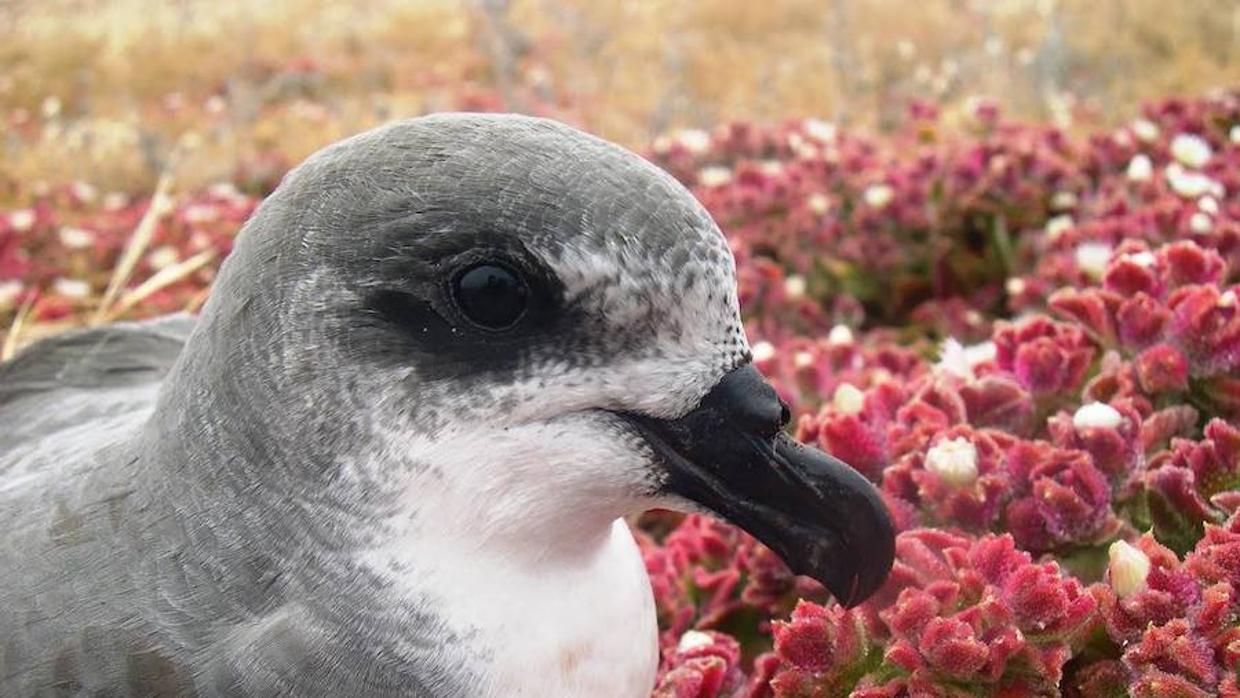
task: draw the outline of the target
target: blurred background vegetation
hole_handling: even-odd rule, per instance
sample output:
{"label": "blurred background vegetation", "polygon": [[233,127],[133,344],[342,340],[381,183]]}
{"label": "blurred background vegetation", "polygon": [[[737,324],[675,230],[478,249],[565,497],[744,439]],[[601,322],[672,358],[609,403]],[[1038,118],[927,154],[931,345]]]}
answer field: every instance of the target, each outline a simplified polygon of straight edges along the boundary
{"label": "blurred background vegetation", "polygon": [[995,98],[1009,114],[1073,128],[1129,118],[1142,99],[1173,94],[1196,94],[1240,82],[1240,3],[1226,0],[585,0],[363,0],[355,3],[318,0],[0,0],[0,121],[5,129],[0,177],[7,183],[82,180],[109,190],[148,190],[160,173],[174,167],[178,188],[223,180],[262,180],[264,167],[278,172],[326,142],[391,118],[444,109],[502,109],[554,115],[631,146],[642,148],[658,133],[737,120],[773,121],[810,115],[876,131],[889,127],[914,97],[955,109],[980,96]]}

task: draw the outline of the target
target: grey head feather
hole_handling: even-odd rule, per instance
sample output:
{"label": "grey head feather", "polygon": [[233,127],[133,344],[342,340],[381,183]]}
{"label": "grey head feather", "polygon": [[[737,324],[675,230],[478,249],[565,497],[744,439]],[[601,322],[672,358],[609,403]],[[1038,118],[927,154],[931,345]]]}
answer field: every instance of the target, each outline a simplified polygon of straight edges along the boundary
{"label": "grey head feather", "polygon": [[[434,598],[391,598],[385,580],[340,553],[367,546],[396,502],[378,486],[341,477],[341,464],[365,452],[379,434],[401,428],[431,435],[456,423],[522,410],[569,409],[592,372],[611,375],[590,397],[596,407],[625,406],[673,417],[688,409],[720,375],[749,358],[737,312],[731,256],[710,216],[670,177],[631,153],[552,121],[508,115],[454,114],[400,121],[332,145],[293,170],[243,229],[197,324],[186,320],[93,330],[38,344],[0,373],[0,549],[0,695],[470,695],[487,663],[487,653],[435,612]],[[443,284],[452,269],[497,255],[531,272],[558,311],[541,333],[510,340],[460,329]],[[625,366],[662,366],[668,375],[648,377],[649,391],[627,385]]]}

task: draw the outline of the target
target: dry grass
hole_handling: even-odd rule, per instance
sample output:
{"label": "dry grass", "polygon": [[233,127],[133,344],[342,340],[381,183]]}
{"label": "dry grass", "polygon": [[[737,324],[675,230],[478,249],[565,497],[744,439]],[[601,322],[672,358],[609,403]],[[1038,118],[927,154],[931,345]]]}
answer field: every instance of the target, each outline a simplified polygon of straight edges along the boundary
{"label": "dry grass", "polygon": [[1037,119],[1128,114],[1138,100],[1171,92],[1192,93],[1240,82],[1240,7],[1211,0],[918,0],[800,0],[598,1],[518,0],[505,9],[495,0],[369,0],[352,4],[319,0],[255,0],[221,3],[198,0],[14,0],[0,7],[0,114],[22,113],[39,126],[37,137],[7,136],[0,174],[17,181],[84,179],[111,189],[152,187],[177,142],[190,144],[176,176],[186,187],[231,176],[237,166],[275,151],[293,162],[326,142],[395,116],[458,106],[463,86],[496,91],[519,109],[547,99],[569,99],[567,112],[601,134],[636,146],[663,130],[735,119],[769,120],[809,114],[882,126],[911,95],[953,103],[975,94],[992,95],[1019,113]]}

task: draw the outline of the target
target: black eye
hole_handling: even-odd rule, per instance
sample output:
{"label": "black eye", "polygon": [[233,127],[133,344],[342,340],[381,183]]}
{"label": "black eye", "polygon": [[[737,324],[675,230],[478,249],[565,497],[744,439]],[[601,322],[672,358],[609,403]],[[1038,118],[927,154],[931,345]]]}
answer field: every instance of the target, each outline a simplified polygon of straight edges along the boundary
{"label": "black eye", "polygon": [[456,277],[453,290],[456,301],[461,311],[468,319],[482,327],[490,329],[505,329],[515,324],[525,312],[529,298],[529,288],[516,272],[498,265],[484,263],[467,269]]}

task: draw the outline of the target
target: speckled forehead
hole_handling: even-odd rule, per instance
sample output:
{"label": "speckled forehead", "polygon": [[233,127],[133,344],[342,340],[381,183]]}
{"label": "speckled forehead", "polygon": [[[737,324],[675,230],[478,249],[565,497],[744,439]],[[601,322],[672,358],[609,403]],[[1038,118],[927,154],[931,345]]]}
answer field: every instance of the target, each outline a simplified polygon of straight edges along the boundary
{"label": "speckled forehead", "polygon": [[616,330],[645,329],[663,353],[682,351],[713,359],[719,369],[728,370],[747,360],[749,349],[741,326],[736,298],[734,261],[723,236],[704,208],[679,182],[644,159],[606,142],[560,126],[539,122],[529,131],[519,131],[505,144],[514,151],[486,166],[495,195],[486,199],[496,204],[495,218],[530,241],[531,251],[540,256],[563,282],[568,302],[590,307]]}
{"label": "speckled forehead", "polygon": [[[567,302],[597,316],[615,331],[640,341],[633,349],[669,355],[680,354],[710,363],[714,371],[725,372],[748,360],[749,350],[740,320],[736,296],[734,262],[721,234],[709,218],[692,212],[665,218],[617,211],[615,215],[593,221],[594,228],[582,231],[574,245],[555,245],[535,251],[563,282]],[[632,337],[633,332],[644,332],[646,337]]]}

